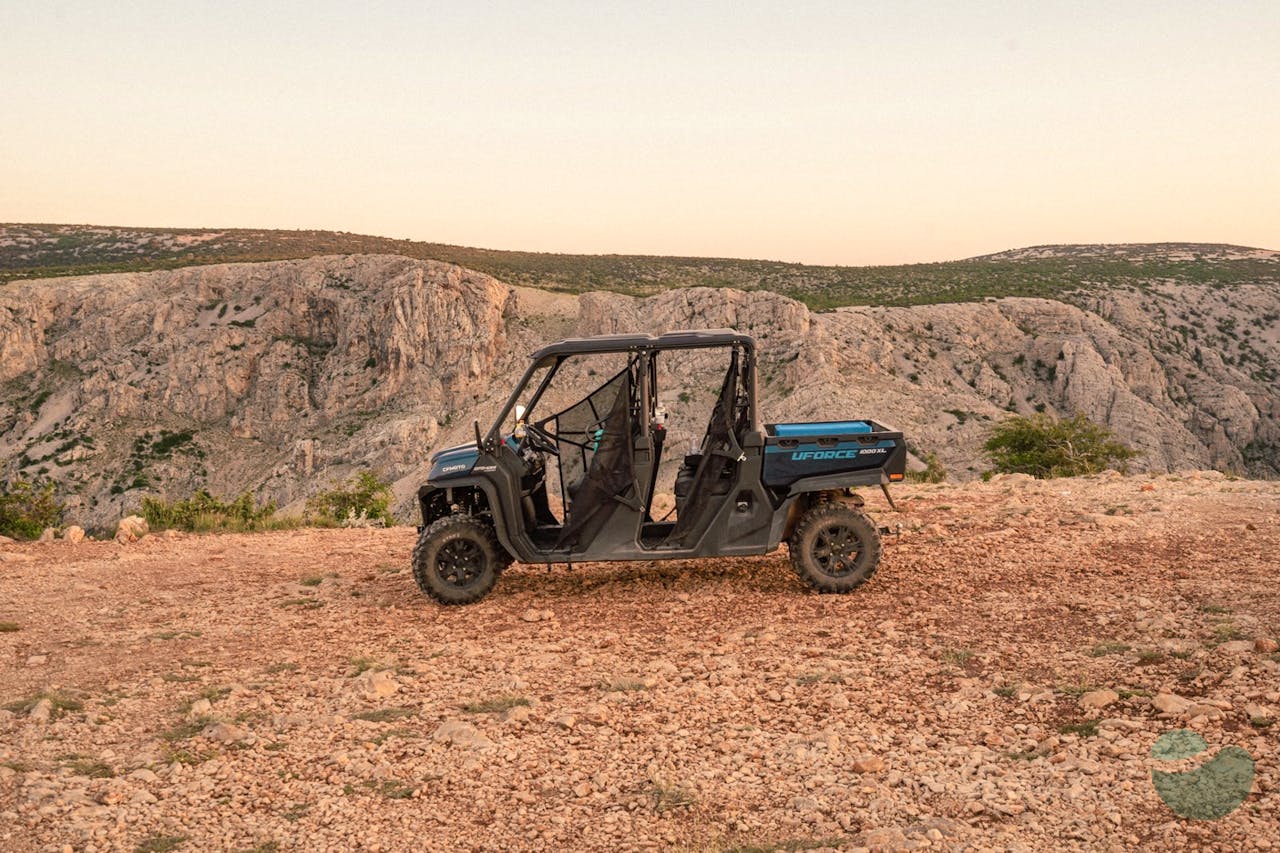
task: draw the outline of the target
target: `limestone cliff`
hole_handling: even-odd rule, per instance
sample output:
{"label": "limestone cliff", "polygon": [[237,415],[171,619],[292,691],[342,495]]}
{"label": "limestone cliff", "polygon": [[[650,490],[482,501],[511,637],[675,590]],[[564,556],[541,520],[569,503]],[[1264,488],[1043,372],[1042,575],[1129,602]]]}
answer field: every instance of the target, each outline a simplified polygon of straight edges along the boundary
{"label": "limestone cliff", "polygon": [[[468,438],[473,418],[491,419],[535,346],[558,337],[625,331],[728,326],[755,334],[761,346],[763,403],[767,420],[872,416],[903,428],[918,452],[935,451],[955,477],[982,471],[979,447],[988,427],[1010,411],[1082,412],[1109,425],[1144,454],[1135,466],[1159,470],[1212,467],[1260,476],[1280,474],[1280,400],[1273,385],[1280,368],[1280,295],[1266,286],[1151,286],[1079,296],[1075,303],[1023,298],[905,308],[842,308],[818,314],[776,293],[698,288],[673,290],[644,300],[605,292],[571,296],[510,287],[489,276],[447,264],[392,256],[358,255],[22,282],[0,287],[0,477],[43,476],[55,479],[70,503],[69,520],[97,525],[135,507],[143,493],[183,496],[201,485],[224,495],[246,490],[286,505],[361,467],[375,467],[396,480],[403,510],[432,447]],[[673,370],[666,375],[671,406],[697,408],[707,377]]]}

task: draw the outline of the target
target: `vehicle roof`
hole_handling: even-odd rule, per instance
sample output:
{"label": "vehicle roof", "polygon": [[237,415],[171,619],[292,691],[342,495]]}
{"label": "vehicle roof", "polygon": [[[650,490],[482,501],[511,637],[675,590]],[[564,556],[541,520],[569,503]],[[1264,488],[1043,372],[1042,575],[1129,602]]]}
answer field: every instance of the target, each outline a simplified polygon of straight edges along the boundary
{"label": "vehicle roof", "polygon": [[741,345],[754,350],[755,342],[752,336],[728,328],[708,330],[683,330],[667,332],[661,335],[637,334],[620,334],[566,339],[543,347],[532,353],[532,359],[540,361],[550,356],[592,353],[623,352],[645,350],[678,349]]}

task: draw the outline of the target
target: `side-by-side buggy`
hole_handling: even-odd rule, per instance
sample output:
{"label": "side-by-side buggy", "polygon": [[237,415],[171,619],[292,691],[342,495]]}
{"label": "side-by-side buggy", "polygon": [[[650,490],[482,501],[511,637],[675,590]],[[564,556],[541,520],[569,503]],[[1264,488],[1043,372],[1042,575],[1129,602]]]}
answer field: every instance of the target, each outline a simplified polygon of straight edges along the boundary
{"label": "side-by-side buggy", "polygon": [[[849,592],[867,580],[877,568],[881,550],[878,529],[864,513],[857,486],[883,486],[903,478],[907,456],[902,433],[870,420],[762,424],[758,407],[756,347],[753,337],[730,330],[617,335],[568,340],[542,347],[487,432],[475,424],[476,441],[434,453],[428,481],[418,492],[423,522],[412,559],[413,575],[423,591],[445,604],[467,604],[484,596],[510,562],[541,563],[672,559],[767,554],[787,542],[795,570],[813,587],[824,592]],[[724,373],[700,442],[681,458],[674,482],[674,509],[655,520],[655,496],[663,461],[671,455],[665,399],[674,403],[670,388],[659,388],[661,376],[672,382],[677,358],[710,358],[723,355]],[[606,356],[618,370],[605,374],[582,369],[583,360]],[[570,405],[556,405],[566,388],[579,390]],[[509,433],[502,428],[515,415]]]}

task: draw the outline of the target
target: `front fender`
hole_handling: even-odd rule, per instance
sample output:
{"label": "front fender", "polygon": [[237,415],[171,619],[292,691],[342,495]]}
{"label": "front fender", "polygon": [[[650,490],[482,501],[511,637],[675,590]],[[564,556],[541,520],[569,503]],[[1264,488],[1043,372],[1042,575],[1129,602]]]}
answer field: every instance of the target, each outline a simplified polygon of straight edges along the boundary
{"label": "front fender", "polygon": [[515,560],[521,558],[508,533],[507,518],[493,484],[484,478],[469,476],[448,479],[447,484],[435,485],[428,483],[420,487],[417,494],[422,517],[421,531],[439,518],[458,512],[473,515],[489,514],[497,537],[504,548]]}

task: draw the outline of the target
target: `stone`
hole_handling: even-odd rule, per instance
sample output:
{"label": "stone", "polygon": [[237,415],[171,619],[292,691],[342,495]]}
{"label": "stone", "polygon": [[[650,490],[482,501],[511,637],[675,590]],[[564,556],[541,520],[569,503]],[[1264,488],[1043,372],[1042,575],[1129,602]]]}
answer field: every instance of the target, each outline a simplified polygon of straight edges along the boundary
{"label": "stone", "polygon": [[115,537],[116,541],[123,544],[137,541],[149,533],[149,526],[145,519],[136,515],[132,515],[122,518],[118,523]]}
{"label": "stone", "polygon": [[1152,706],[1162,713],[1178,715],[1185,713],[1192,706],[1192,702],[1175,694],[1161,693],[1156,696],[1152,701]]}
{"label": "stone", "polygon": [[530,717],[532,713],[531,709],[525,705],[517,705],[503,711],[498,718],[505,723],[519,723],[527,721]]}
{"label": "stone", "polygon": [[154,772],[147,768],[138,768],[129,774],[126,778],[146,783],[152,783],[156,782],[160,779]]}
{"label": "stone", "polygon": [[1189,719],[1194,719],[1199,717],[1203,717],[1209,719],[1217,719],[1225,716],[1223,710],[1215,705],[1207,703],[1196,703],[1190,705],[1183,713]]}
{"label": "stone", "polygon": [[817,799],[809,796],[798,796],[792,799],[791,804],[792,808],[801,812],[819,811],[820,805]]}
{"label": "stone", "polygon": [[1226,654],[1235,655],[1241,655],[1255,651],[1255,642],[1248,640],[1238,640],[1225,642],[1217,646],[1217,650]]}
{"label": "stone", "polygon": [[1276,652],[1280,647],[1276,640],[1269,638],[1257,638],[1254,642],[1254,647],[1257,652],[1264,654],[1268,654]]}
{"label": "stone", "polygon": [[851,766],[854,772],[861,774],[874,773],[884,771],[886,764],[883,759],[877,756],[855,759]]}
{"label": "stone", "polygon": [[40,723],[48,722],[51,716],[53,708],[52,702],[47,698],[41,698],[32,708],[28,715],[28,719],[33,722]]}
{"label": "stone", "polygon": [[492,741],[467,722],[455,720],[445,720],[436,730],[432,736],[433,741],[444,742],[454,746],[473,749],[483,749],[493,746]]}
{"label": "stone", "polygon": [[47,543],[54,542],[57,537],[57,529],[50,527],[43,530],[38,540],[41,543]]}
{"label": "stone", "polygon": [[1109,689],[1100,689],[1102,690],[1091,691],[1084,694],[1078,699],[1078,704],[1081,708],[1089,710],[1095,710],[1104,708],[1119,700],[1119,695],[1116,691]]}
{"label": "stone", "polygon": [[383,699],[395,694],[399,689],[399,685],[388,672],[380,670],[367,670],[355,678],[356,690],[366,699]]}
{"label": "stone", "polygon": [[62,540],[71,544],[76,544],[84,541],[86,535],[84,529],[76,525],[71,525],[64,530],[62,536]]}
{"label": "stone", "polygon": [[212,711],[212,702],[204,697],[193,702],[188,716],[194,718],[205,716],[209,715]]}
{"label": "stone", "polygon": [[233,724],[223,722],[219,722],[206,727],[202,734],[205,738],[227,744],[243,742],[250,742],[256,739],[254,735],[249,730]]}
{"label": "stone", "polygon": [[532,623],[540,621],[542,617],[541,611],[530,608],[522,613],[521,618],[523,621]]}

